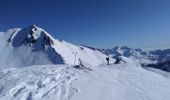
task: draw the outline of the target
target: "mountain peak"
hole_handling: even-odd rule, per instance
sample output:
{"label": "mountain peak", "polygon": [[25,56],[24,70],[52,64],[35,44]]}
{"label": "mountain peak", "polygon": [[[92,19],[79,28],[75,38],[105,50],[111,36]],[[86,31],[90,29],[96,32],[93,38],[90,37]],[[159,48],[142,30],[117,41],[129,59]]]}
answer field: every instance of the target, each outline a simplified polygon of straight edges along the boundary
{"label": "mountain peak", "polygon": [[[18,28],[9,30],[11,31],[3,32],[5,34],[0,35],[0,39],[4,39],[0,43],[0,51],[4,51],[5,52],[0,52],[1,57],[0,60],[0,66],[4,66],[8,65],[9,67],[12,66],[16,66],[20,67],[21,66],[25,66],[43,64],[63,64],[63,63],[71,65],[77,65],[79,64],[95,66],[99,65],[105,62],[106,55],[94,48],[83,47],[72,44],[64,41],[60,41],[56,39],[43,29],[33,24],[24,28]],[[8,58],[11,61],[13,61],[9,63],[7,59]]]}
{"label": "mountain peak", "polygon": [[127,46],[123,46],[121,47],[119,48],[121,49],[131,49]]}
{"label": "mountain peak", "polygon": [[31,25],[30,25],[24,29],[33,30],[35,31],[41,29],[38,27],[34,24],[33,24]]}
{"label": "mountain peak", "polygon": [[36,28],[38,27],[34,24],[30,25],[30,27]]}

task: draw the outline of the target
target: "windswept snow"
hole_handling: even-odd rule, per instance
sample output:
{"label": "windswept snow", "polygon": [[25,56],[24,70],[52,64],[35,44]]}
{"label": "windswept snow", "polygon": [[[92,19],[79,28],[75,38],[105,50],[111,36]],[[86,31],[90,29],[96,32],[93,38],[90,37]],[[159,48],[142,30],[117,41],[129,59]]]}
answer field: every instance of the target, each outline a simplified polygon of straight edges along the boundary
{"label": "windswept snow", "polygon": [[33,66],[25,68],[13,68],[5,69],[1,71],[0,84],[1,89],[0,92],[0,100],[57,100],[67,100],[71,98],[74,94],[78,92],[78,90],[71,85],[76,79],[76,73],[70,71],[70,68],[66,68],[69,66],[63,66],[57,65],[59,66],[54,66],[50,65],[52,66]]}
{"label": "windswept snow", "polygon": [[0,100],[170,100],[169,90],[170,86],[170,79],[166,77],[161,74],[156,73],[146,70],[139,66],[135,66],[134,64],[123,63],[125,64],[110,65],[108,66],[104,65],[92,68],[92,71],[88,71],[84,69],[80,70],[72,67],[68,65],[53,65],[33,66],[22,68],[10,68],[4,69],[0,71]]}

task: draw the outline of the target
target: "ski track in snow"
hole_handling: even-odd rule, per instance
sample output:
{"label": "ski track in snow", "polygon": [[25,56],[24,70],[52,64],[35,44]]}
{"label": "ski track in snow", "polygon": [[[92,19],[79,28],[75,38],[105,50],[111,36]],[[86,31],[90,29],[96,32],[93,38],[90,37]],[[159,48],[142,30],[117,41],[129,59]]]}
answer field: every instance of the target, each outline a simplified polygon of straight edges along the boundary
{"label": "ski track in snow", "polygon": [[[57,98],[54,100],[69,100],[78,90],[70,85],[73,83],[76,78],[75,73],[71,73],[68,67],[68,70],[64,68],[61,67],[57,68],[48,66],[40,68],[39,68],[35,66],[33,69],[25,68],[24,70],[24,68],[13,70],[13,72],[9,71],[12,69],[8,70],[4,70],[0,73],[6,73],[6,76],[3,77],[3,79],[12,80],[16,80],[14,79],[19,78],[16,83],[11,85],[9,82],[10,89],[9,87],[9,89],[8,93],[2,94],[0,94],[1,97],[0,100],[45,100],[52,97]],[[0,87],[1,92],[3,92],[3,91]],[[17,77],[20,76],[21,78]]]}

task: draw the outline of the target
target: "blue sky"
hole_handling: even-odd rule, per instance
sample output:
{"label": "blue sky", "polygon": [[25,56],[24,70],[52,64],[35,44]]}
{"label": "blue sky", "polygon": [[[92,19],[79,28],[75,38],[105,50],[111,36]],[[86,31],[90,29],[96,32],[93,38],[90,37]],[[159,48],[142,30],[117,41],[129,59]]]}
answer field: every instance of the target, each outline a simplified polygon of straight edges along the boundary
{"label": "blue sky", "polygon": [[5,32],[8,28],[19,27],[25,27],[29,25],[34,24],[43,28],[50,33],[56,38],[62,39],[69,42],[76,44],[82,44],[95,47],[102,48],[110,48],[116,46],[122,46],[126,45],[135,48],[155,49],[158,48],[170,48],[170,0],[0,0],[0,30]]}

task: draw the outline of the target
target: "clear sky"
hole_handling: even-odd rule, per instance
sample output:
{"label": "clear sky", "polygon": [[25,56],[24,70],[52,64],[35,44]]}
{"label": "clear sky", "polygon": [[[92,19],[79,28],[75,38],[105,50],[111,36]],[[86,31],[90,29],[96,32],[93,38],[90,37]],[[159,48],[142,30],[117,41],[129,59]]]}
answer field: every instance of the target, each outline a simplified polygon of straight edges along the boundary
{"label": "clear sky", "polygon": [[170,48],[170,0],[0,0],[0,31],[5,31],[9,28],[18,27],[25,27],[29,25],[34,24],[43,28],[50,33],[56,38],[62,39],[69,42],[76,44],[82,44],[95,47],[102,48],[110,48],[116,46],[122,46],[126,45],[135,48],[155,49],[158,48]]}

